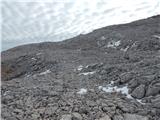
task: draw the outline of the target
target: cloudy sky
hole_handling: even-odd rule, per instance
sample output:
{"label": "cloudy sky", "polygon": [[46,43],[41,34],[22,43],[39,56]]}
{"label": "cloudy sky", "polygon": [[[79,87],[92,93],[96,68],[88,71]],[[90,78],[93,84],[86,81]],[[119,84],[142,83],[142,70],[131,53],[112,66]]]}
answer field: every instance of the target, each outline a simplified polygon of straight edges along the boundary
{"label": "cloudy sky", "polygon": [[7,50],[5,49],[11,48],[18,45],[31,43],[35,42],[54,41],[60,41],[65,39],[70,38],[79,34],[84,34],[90,32],[95,29],[110,25],[116,24],[127,23],[136,20],[149,17],[155,15],[160,14],[160,0],[59,0],[59,2],[55,2],[55,0],[35,0],[35,2],[31,2],[31,0],[3,0],[1,5],[2,19],[2,50]]}

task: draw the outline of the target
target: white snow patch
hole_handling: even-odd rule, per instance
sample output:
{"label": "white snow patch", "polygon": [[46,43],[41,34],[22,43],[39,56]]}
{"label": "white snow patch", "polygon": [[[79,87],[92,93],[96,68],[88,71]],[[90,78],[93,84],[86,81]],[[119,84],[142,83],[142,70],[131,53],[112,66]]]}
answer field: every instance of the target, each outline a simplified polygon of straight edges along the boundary
{"label": "white snow patch", "polygon": [[103,91],[108,93],[117,92],[121,92],[121,93],[126,95],[128,99],[129,98],[133,98],[132,97],[128,92],[128,87],[126,86],[117,88],[119,87],[115,86],[112,86],[113,82],[112,84],[109,84],[105,87],[99,86],[98,88]]}
{"label": "white snow patch", "polygon": [[98,88],[99,90],[103,90],[101,89],[104,87],[100,86]]}
{"label": "white snow patch", "polygon": [[122,48],[119,50],[126,52],[129,48],[129,46],[125,47],[127,48]]}
{"label": "white snow patch", "polygon": [[[101,86],[98,87],[98,89],[108,93],[117,92],[121,92],[121,93],[126,95],[126,97],[130,99],[134,99],[131,95],[130,96],[129,91],[127,86],[121,87],[113,86],[114,81],[110,81],[112,82],[105,87]],[[136,101],[140,103],[141,104],[146,104],[144,103],[143,103],[141,99],[135,99]]]}
{"label": "white snow patch", "polygon": [[84,67],[87,68],[90,66],[88,65],[86,66]]}
{"label": "white snow patch", "polygon": [[30,58],[33,60],[38,60],[35,58]]}
{"label": "white snow patch", "polygon": [[115,48],[119,46],[121,42],[122,41],[118,41],[114,42],[116,41],[112,41],[108,43],[107,47]]}
{"label": "white snow patch", "polygon": [[81,88],[80,91],[77,92],[77,94],[86,94],[87,93],[87,89],[83,88]]}
{"label": "white snow patch", "polygon": [[77,70],[80,71],[84,68],[83,67],[81,64],[80,66],[78,66]]}
{"label": "white snow patch", "polygon": [[121,41],[118,41],[113,44],[116,46],[116,47],[120,45]]}
{"label": "white snow patch", "polygon": [[46,71],[40,73],[39,75],[44,75],[52,72],[50,70],[46,70]]}
{"label": "white snow patch", "polygon": [[143,103],[141,99],[136,99],[139,103],[144,105],[146,103]]}
{"label": "white snow patch", "polygon": [[153,35],[153,37],[160,39],[160,35]]}
{"label": "white snow patch", "polygon": [[80,73],[80,75],[91,75],[95,73],[97,71],[94,71],[90,72]]}
{"label": "white snow patch", "polygon": [[114,81],[110,81],[112,82],[109,84],[113,85],[114,83]]}

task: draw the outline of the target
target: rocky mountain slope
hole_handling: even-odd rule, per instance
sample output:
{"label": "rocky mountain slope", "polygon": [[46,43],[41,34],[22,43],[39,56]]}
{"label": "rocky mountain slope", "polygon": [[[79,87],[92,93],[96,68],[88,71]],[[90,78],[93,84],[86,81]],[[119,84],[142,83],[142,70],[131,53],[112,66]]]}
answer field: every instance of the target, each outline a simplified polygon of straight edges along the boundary
{"label": "rocky mountain slope", "polygon": [[160,120],[160,15],[127,24],[110,26],[99,29],[85,35],[80,35],[74,38],[55,43],[51,42],[32,44],[16,47],[1,53],[2,63],[1,78],[2,84],[1,88],[2,110],[2,119],[7,120]]}

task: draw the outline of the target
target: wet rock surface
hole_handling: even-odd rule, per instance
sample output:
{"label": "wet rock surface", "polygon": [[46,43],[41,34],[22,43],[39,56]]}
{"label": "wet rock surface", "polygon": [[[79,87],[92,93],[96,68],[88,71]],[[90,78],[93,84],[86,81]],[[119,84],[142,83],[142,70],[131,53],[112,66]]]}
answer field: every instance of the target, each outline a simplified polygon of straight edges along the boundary
{"label": "wet rock surface", "polygon": [[111,26],[96,30],[86,35],[80,35],[74,38],[62,42],[54,43],[50,42],[44,43],[33,44],[21,46],[2,52],[2,84],[1,88],[2,110],[2,119],[7,120],[158,120],[160,116],[160,36],[160,24],[160,16],[157,16],[123,25]]}

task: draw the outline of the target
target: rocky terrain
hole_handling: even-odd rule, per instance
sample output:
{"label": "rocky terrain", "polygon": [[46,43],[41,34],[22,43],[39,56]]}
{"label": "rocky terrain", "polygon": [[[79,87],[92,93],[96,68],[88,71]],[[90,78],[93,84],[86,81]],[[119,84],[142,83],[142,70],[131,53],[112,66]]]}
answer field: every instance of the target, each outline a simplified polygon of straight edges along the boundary
{"label": "rocky terrain", "polygon": [[49,42],[25,45],[10,49],[1,53],[2,62],[1,65],[1,79],[2,83],[1,88],[1,105],[2,111],[1,115],[3,120],[160,120],[160,15],[145,19],[133,22],[128,24],[109,26],[94,31],[88,34],[82,35],[60,42]]}

